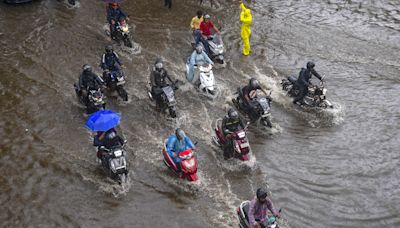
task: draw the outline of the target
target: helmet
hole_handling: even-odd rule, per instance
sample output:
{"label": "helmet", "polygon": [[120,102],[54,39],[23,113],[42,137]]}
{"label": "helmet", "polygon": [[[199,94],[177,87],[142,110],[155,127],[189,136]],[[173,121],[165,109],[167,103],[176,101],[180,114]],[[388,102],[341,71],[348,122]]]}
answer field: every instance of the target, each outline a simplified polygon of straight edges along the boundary
{"label": "helmet", "polygon": [[157,58],[155,62],[155,66],[156,70],[161,71],[161,70],[163,67],[163,62],[161,58]]}
{"label": "helmet", "polygon": [[268,195],[267,190],[265,188],[261,187],[262,188],[258,188],[256,193],[257,199],[261,201],[265,200]]}
{"label": "helmet", "polygon": [[239,117],[238,113],[235,109],[231,108],[228,110],[228,114],[229,118],[234,119],[238,119]]}
{"label": "helmet", "polygon": [[111,132],[107,134],[107,138],[110,139],[112,139],[116,137],[116,133],[113,131],[111,131]]}
{"label": "helmet", "polygon": [[311,62],[307,62],[307,69],[311,69],[315,67],[315,63],[310,61]]}
{"label": "helmet", "polygon": [[203,46],[199,44],[200,45],[195,46],[197,47],[195,48],[197,53],[200,54],[203,50]]}
{"label": "helmet", "polygon": [[177,128],[175,132],[176,136],[177,137],[179,141],[183,140],[186,136],[185,132],[181,129],[179,128]]}
{"label": "helmet", "polygon": [[205,14],[207,15],[204,15],[204,19],[210,19],[210,15],[209,14]]}
{"label": "helmet", "polygon": [[92,71],[92,67],[88,64],[84,64],[82,68],[84,70],[82,71],[91,72]]}
{"label": "helmet", "polygon": [[106,47],[105,45],[105,50],[107,53],[111,53],[113,50],[113,49],[112,45],[107,45]]}
{"label": "helmet", "polygon": [[109,4],[113,7],[117,7],[118,5],[118,3],[114,2]]}
{"label": "helmet", "polygon": [[257,79],[253,78],[252,77],[249,81],[249,85],[251,89],[254,89],[259,87],[260,85]]}

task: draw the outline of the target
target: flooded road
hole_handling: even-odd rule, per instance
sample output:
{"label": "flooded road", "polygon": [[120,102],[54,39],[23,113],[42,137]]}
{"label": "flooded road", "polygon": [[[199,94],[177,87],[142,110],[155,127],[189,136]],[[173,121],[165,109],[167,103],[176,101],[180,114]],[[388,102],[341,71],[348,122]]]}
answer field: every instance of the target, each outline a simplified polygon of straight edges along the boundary
{"label": "flooded road", "polygon": [[[189,0],[174,3],[173,9],[169,11],[157,0],[126,1],[122,7],[130,16],[134,39],[140,48],[132,50],[114,45],[127,67],[129,102],[125,103],[114,98],[108,99],[108,107],[122,114],[121,130],[128,141],[128,159],[130,166],[130,181],[121,187],[107,177],[97,165],[90,132],[85,127],[84,110],[75,97],[73,83],[78,79],[83,63],[98,66],[104,46],[110,43],[104,33],[105,7],[101,1],[87,0],[72,8],[59,1],[44,0],[16,7],[0,4],[0,102],[1,106],[0,135],[0,201],[4,208],[0,213],[1,227],[52,226],[86,227],[101,226],[147,227],[237,227],[235,207],[243,200],[249,199],[258,186],[268,183],[275,205],[283,210],[282,215],[291,227],[368,227],[375,226],[400,227],[400,172],[399,167],[400,121],[399,94],[400,84],[400,13],[397,1],[332,1],[318,0],[288,1],[270,0],[256,1],[251,4],[253,12],[252,55],[247,58],[241,56],[240,24],[238,20],[239,9],[236,2],[221,3],[218,9],[202,8],[212,13],[215,21],[222,20],[227,62],[226,67],[218,67],[213,71],[224,95],[214,101],[206,100],[186,85],[177,91],[178,117],[175,121],[157,112],[145,93],[151,65],[158,55],[163,58],[170,73],[176,78],[184,81],[185,61],[190,54],[189,21],[198,9],[197,1]],[[238,85],[245,84],[250,77],[257,77],[267,89],[272,89],[274,122],[279,126],[269,135],[252,128],[249,138],[255,158],[246,164],[223,160],[219,149],[211,143],[212,122],[222,116]],[[328,99],[334,102],[336,108],[328,112],[314,113],[295,108],[280,88],[280,80],[289,75],[296,75],[309,59],[315,61],[317,71],[326,76]],[[199,183],[189,184],[176,179],[163,164],[161,154],[162,142],[177,127],[182,127],[198,143]]]}

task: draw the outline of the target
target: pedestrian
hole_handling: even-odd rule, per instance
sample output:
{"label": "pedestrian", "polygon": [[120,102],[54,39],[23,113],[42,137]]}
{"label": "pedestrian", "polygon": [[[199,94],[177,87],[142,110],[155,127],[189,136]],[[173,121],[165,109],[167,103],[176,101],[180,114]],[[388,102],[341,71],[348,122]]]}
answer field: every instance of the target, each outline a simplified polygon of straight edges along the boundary
{"label": "pedestrian", "polygon": [[252,21],[252,15],[250,9],[249,9],[245,7],[243,2],[240,0],[241,4],[240,3],[241,12],[240,16],[240,20],[242,24],[241,31],[241,35],[243,42],[243,54],[244,56],[248,56],[250,53],[251,52],[250,43],[251,28],[250,28]]}
{"label": "pedestrian", "polygon": [[167,5],[170,10],[172,6],[172,0],[165,0],[165,2],[164,7],[165,5],[167,8]]}

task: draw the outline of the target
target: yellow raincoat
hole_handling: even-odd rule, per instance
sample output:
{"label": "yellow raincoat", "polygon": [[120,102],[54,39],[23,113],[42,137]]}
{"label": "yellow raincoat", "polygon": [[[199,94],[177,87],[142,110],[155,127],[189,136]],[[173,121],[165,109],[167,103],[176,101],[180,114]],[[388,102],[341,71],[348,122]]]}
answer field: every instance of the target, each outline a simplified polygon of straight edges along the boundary
{"label": "yellow raincoat", "polygon": [[243,42],[243,55],[247,56],[248,55],[250,54],[250,43],[249,38],[250,40],[251,31],[250,27],[252,22],[252,15],[250,9],[246,8],[242,2],[240,5],[241,9],[240,20],[242,22],[241,33],[242,38]]}

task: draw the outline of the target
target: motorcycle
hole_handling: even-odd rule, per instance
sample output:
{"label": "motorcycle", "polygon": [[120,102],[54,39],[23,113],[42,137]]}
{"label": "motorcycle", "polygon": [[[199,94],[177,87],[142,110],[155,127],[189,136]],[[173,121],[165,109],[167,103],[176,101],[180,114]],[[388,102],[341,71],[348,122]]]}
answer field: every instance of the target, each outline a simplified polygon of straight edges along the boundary
{"label": "motorcycle", "polygon": [[[250,147],[246,134],[246,130],[248,129],[241,129],[231,133],[231,137],[232,143],[232,148],[229,149],[234,151],[233,152],[233,157],[239,159],[243,161],[245,161],[249,160]],[[213,136],[213,140],[215,144],[219,146],[220,146],[223,150],[227,143],[225,140],[225,137],[223,132],[221,128],[221,124],[222,120],[218,119],[215,124],[215,128],[214,128],[216,136]]]}
{"label": "motorcycle", "polygon": [[77,83],[75,83],[74,86],[76,94],[80,102],[81,103],[86,106],[86,110],[88,114],[101,110],[104,110],[106,105],[105,98],[105,97],[100,88],[96,89],[91,88],[87,88],[88,94],[87,101],[85,101],[85,99],[82,94],[82,92],[78,86],[77,87]]}
{"label": "motorcycle", "polygon": [[161,89],[160,93],[159,98],[155,97],[153,97],[153,93],[150,91],[148,91],[148,95],[151,100],[156,102],[156,106],[160,108],[162,112],[164,112],[168,109],[169,114],[172,118],[176,118],[177,114],[176,113],[176,104],[177,104],[174,93],[174,90],[176,90],[179,88],[175,85],[176,83],[173,85],[168,85],[162,88]]}
{"label": "motorcycle", "polygon": [[103,155],[101,159],[101,164],[105,171],[109,174],[111,178],[118,180],[119,183],[124,183],[126,180],[128,173],[127,162],[126,162],[124,146],[117,146],[111,149],[107,149],[106,147],[102,146],[101,145],[100,150],[103,151]]}
{"label": "motorcycle", "polygon": [[239,87],[237,92],[238,96],[234,99],[232,99],[232,101],[235,107],[241,112],[248,115],[252,123],[253,122],[261,122],[261,124],[267,127],[272,128],[272,115],[270,111],[271,105],[271,100],[269,97],[265,96],[256,95],[252,98],[251,102],[253,107],[255,107],[253,109],[249,109],[242,99],[243,95],[242,87]]}
{"label": "motorcycle", "polygon": [[193,150],[192,149],[188,149],[179,153],[178,155],[181,160],[180,164],[181,166],[181,170],[180,172],[177,166],[169,155],[166,148],[166,141],[164,144],[164,148],[162,151],[163,156],[165,165],[173,171],[178,177],[182,179],[186,179],[191,182],[197,181],[198,180],[197,171],[197,161],[196,156]]}
{"label": "motorcycle", "polygon": [[[206,42],[208,42],[210,49],[210,53],[207,53],[211,60],[212,60],[215,62],[222,64],[224,64],[224,44],[222,39],[220,35],[215,34],[210,36],[209,36]],[[196,45],[194,41],[192,43],[193,48],[195,48]],[[202,45],[204,50],[206,50],[204,47],[204,45],[201,41],[199,44]]]}
{"label": "motorcycle", "polygon": [[[303,102],[304,105],[310,107],[321,108],[325,109],[326,108],[333,108],[333,104],[328,100],[326,98],[326,94],[327,90],[324,86],[323,80],[322,82],[321,80],[320,85],[311,85],[309,88],[308,94],[304,97]],[[287,92],[288,96],[292,97],[296,97],[300,95],[300,90],[296,83],[298,79],[294,76],[289,76],[288,78],[281,81],[282,89]]]}
{"label": "motorcycle", "polygon": [[[195,65],[193,71],[194,76],[191,82],[199,92],[209,98],[214,99],[218,96],[219,91],[217,87],[215,85],[215,80],[214,75],[212,69],[213,68],[211,64],[205,63],[200,65]],[[190,67],[189,58],[186,64],[187,74],[187,78],[188,78],[190,71]]]}
{"label": "motorcycle", "polygon": [[128,101],[128,95],[126,91],[123,86],[126,83],[125,78],[122,72],[120,71],[105,71],[103,74],[103,79],[106,83],[108,90],[111,92],[117,91],[118,95],[125,101]]}
{"label": "motorcycle", "polygon": [[[250,201],[243,201],[237,209],[237,214],[239,222],[239,226],[242,228],[249,228],[253,227],[249,224],[249,219],[248,214],[250,205]],[[274,216],[272,215],[267,217],[269,218],[265,220],[260,222],[260,227],[263,228],[279,228],[278,224],[277,223],[277,218]]]}
{"label": "motorcycle", "polygon": [[119,45],[122,41],[124,44],[124,45],[130,48],[134,47],[133,46],[130,35],[129,25],[127,24],[126,20],[122,20],[122,21],[117,22],[114,36],[113,37],[109,28],[111,28],[108,26],[107,30],[106,28],[106,33],[109,37],[110,35],[114,41],[115,40]]}

